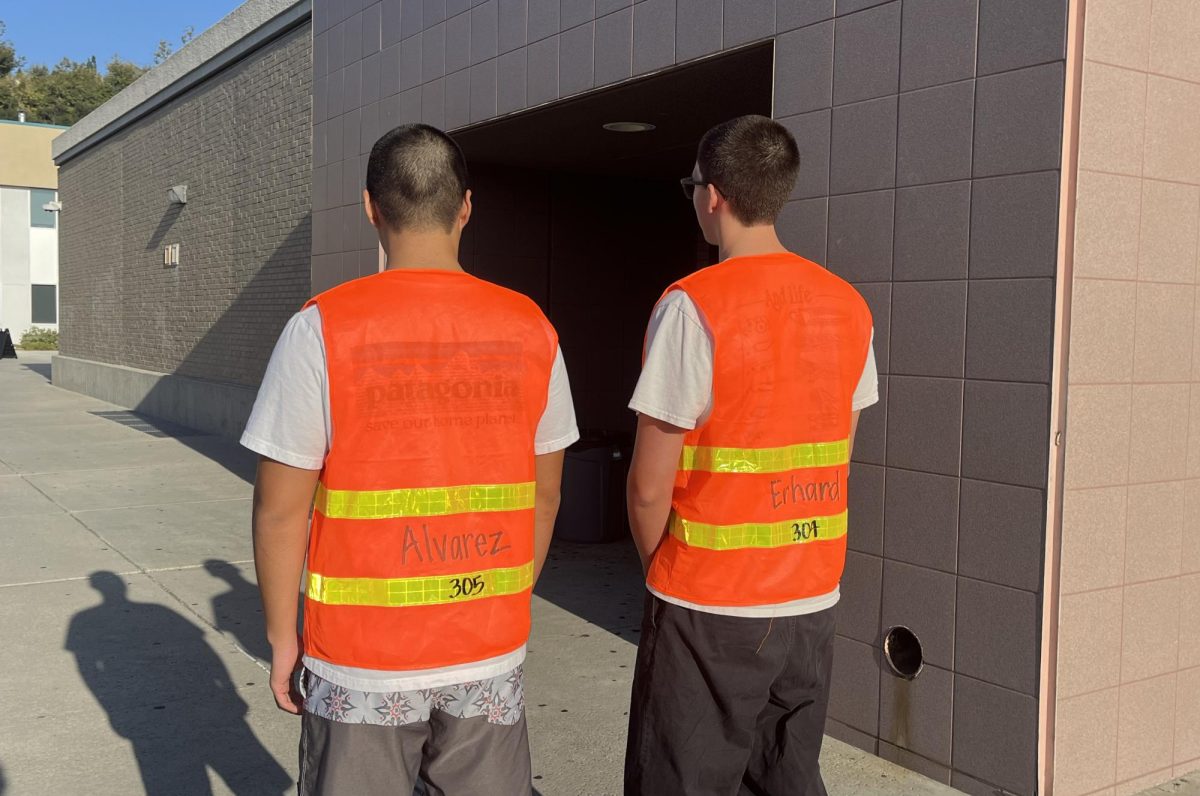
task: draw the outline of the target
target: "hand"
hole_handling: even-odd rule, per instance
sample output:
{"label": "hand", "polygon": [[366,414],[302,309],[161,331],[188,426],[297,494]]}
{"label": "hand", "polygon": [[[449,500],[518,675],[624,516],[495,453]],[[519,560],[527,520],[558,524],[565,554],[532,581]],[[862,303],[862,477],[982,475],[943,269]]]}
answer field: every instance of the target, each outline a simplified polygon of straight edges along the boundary
{"label": "hand", "polygon": [[299,637],[293,637],[290,642],[272,646],[272,658],[269,682],[276,703],[279,709],[298,716],[302,711],[303,698],[295,684],[295,674],[302,664]]}

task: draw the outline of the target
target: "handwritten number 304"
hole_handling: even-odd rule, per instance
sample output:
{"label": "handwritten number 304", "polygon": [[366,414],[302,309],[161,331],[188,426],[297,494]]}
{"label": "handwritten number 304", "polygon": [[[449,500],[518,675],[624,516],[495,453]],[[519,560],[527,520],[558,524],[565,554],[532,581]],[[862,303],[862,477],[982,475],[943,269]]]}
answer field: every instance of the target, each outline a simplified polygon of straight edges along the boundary
{"label": "handwritten number 304", "polygon": [[486,585],[482,576],[476,575],[477,576],[456,578],[451,579],[451,589],[450,598],[455,599],[462,597],[476,596],[484,591]]}
{"label": "handwritten number 304", "polygon": [[819,538],[819,529],[817,521],[813,521],[793,523],[792,527],[793,533],[793,541],[798,542]]}

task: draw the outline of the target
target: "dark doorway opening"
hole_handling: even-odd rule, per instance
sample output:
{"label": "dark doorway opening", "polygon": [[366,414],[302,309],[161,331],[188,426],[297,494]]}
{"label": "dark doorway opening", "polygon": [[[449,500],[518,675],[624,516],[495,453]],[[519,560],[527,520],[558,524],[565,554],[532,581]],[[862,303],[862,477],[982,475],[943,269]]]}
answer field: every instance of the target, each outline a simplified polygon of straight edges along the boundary
{"label": "dark doorway opening", "polygon": [[[771,115],[774,44],[753,46],[470,128],[455,135],[472,166],[476,208],[463,242],[463,265],[477,275],[524,292],[538,301],[556,327],[571,377],[581,431],[590,434],[630,434],[636,421],[626,407],[637,379],[645,322],[661,291],[674,280],[716,260],[716,251],[705,243],[677,180],[690,174],[699,137],[717,123],[742,114]],[[626,133],[604,130],[605,123],[633,121],[655,125],[650,132]]]}
{"label": "dark doorway opening", "polygon": [[[741,114],[772,115],[774,45],[770,42],[735,50],[704,60],[550,104],[462,130],[455,135],[471,164],[497,164],[541,171],[612,175],[652,180],[676,180],[690,172],[698,140],[710,127]],[[650,122],[656,129],[646,133],[613,133],[602,128],[607,122]]]}
{"label": "dark doorway opening", "polygon": [[[637,418],[626,408],[638,378],[645,325],[656,300],[671,282],[716,260],[716,251],[705,243],[678,180],[691,173],[699,138],[715,124],[743,114],[771,115],[774,45],[768,42],[474,127],[455,134],[471,165],[476,214],[465,232],[461,255],[466,270],[535,298],[558,330],[584,441],[568,454],[564,473],[563,504],[554,548],[538,590],[540,596],[627,640],[636,641],[643,582],[627,529],[624,504],[624,470]],[[613,122],[647,122],[654,130],[638,133],[610,132],[603,125]],[[571,539],[623,542],[602,550],[563,543]],[[611,458],[585,448],[591,443],[612,448]]]}

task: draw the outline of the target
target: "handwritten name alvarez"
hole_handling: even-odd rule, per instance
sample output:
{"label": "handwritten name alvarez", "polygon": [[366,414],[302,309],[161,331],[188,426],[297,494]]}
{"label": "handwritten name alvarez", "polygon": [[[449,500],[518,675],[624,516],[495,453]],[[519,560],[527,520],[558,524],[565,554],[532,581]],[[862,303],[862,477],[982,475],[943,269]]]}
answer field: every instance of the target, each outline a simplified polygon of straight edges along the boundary
{"label": "handwritten name alvarez", "polygon": [[478,533],[472,532],[431,534],[428,525],[422,524],[418,530],[406,525],[400,563],[405,565],[411,555],[415,562],[465,561],[498,556],[512,547],[506,541],[504,531]]}

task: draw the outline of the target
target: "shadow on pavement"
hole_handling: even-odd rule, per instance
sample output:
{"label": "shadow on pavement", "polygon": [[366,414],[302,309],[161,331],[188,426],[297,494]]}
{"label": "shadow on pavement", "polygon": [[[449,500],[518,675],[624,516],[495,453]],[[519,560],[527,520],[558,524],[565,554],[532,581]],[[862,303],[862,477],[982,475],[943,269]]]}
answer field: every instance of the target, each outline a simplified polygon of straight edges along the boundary
{"label": "shadow on pavement", "polygon": [[40,375],[49,383],[51,380],[51,365],[48,363],[41,363],[21,362],[23,367]]}
{"label": "shadow on pavement", "polygon": [[252,485],[255,481],[258,457],[235,441],[215,436],[198,435],[176,438],[183,444],[206,457],[211,461],[218,464],[230,473]]}
{"label": "shadow on pavement", "polygon": [[7,783],[3,767],[4,766],[0,765],[0,796],[2,796],[6,792],[7,788]]}
{"label": "shadow on pavement", "polygon": [[271,661],[271,650],[266,638],[265,619],[262,610],[259,590],[256,584],[247,580],[237,566],[219,559],[210,559],[204,562],[204,569],[215,577],[226,582],[230,587],[228,591],[212,596],[212,608],[218,630],[232,636],[244,651],[264,661]]}
{"label": "shadow on pavement", "polygon": [[640,630],[645,589],[643,576],[632,539],[624,538],[610,543],[590,544],[556,541],[552,543],[547,562],[535,591],[536,595],[615,635],[636,644]]}
{"label": "shadow on pavement", "polygon": [[107,715],[114,731],[131,742],[147,795],[182,796],[211,793],[207,769],[212,768],[235,794],[283,794],[293,785],[288,774],[257,739],[246,721],[247,705],[239,695],[223,662],[206,642],[202,631],[182,616],[164,606],[130,601],[125,582],[113,572],[99,571],[91,574],[89,583],[104,597],[102,602],[73,616],[64,645],[75,657],[80,674]]}
{"label": "shadow on pavement", "polygon": [[89,414],[159,439],[170,438],[205,457],[248,483],[253,483],[257,465],[257,457],[249,451],[243,448],[235,441],[203,432],[157,416],[136,410],[115,409],[89,412]]}

